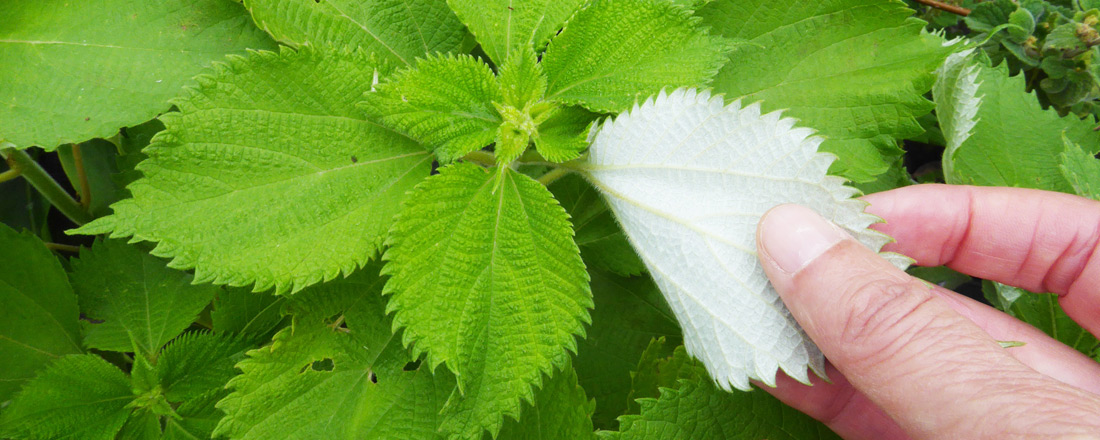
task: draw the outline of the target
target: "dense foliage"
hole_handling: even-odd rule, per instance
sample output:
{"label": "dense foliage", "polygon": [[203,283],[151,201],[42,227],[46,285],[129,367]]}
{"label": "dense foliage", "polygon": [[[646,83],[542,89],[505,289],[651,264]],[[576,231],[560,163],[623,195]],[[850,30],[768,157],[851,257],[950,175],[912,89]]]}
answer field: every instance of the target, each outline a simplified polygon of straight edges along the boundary
{"label": "dense foliage", "polygon": [[[772,384],[780,371],[802,381],[824,372],[822,355],[786,311],[756,262],[753,231],[760,214],[780,203],[808,204],[877,251],[889,238],[866,228],[875,220],[853,196],[927,181],[1036,188],[1099,198],[1100,1],[955,0],[952,13],[901,0],[207,0],[109,0],[88,4],[50,0],[0,2],[0,213],[0,437],[21,439],[274,438],[431,439],[722,438],[827,439],[835,434],[749,384]],[[986,301],[1098,359],[1100,342],[1071,321],[1051,297],[965,277],[942,268],[912,270],[935,284],[980,286]],[[900,267],[909,264],[903,256],[883,254]]]}

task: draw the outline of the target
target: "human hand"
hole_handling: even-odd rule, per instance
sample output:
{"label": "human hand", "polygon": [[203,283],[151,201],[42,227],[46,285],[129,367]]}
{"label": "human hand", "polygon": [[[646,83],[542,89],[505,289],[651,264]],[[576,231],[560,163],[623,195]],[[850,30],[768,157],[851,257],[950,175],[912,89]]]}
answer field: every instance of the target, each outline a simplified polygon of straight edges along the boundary
{"label": "human hand", "polygon": [[[767,274],[794,317],[827,356],[830,384],[815,378],[812,388],[781,375],[777,388],[764,388],[784,402],[829,425],[835,432],[848,439],[925,439],[1100,438],[1100,364],[1022,322],[948,290],[919,281],[897,269],[807,208],[786,204],[769,211],[760,222],[757,238],[760,259]],[[1021,189],[923,185],[867,196],[868,211],[887,220],[876,228],[898,240],[884,250],[906,254],[923,266],[946,265],[963,273],[1035,291],[1057,293],[1068,315],[1094,334],[1100,334],[1100,226],[1100,203],[1069,195]],[[996,341],[1021,341],[1027,345],[1006,350]]]}

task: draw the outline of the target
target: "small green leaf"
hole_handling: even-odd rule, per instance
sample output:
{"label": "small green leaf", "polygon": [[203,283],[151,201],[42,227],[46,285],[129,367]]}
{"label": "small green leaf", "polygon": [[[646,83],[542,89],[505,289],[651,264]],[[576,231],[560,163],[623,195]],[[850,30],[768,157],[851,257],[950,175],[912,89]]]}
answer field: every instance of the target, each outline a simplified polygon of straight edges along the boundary
{"label": "small green leaf", "polygon": [[298,46],[309,44],[316,46],[334,46],[352,50],[360,48],[368,53],[373,53],[388,61],[409,66],[415,65],[418,57],[438,52],[461,51],[467,34],[461,23],[443,0],[317,0],[313,1],[289,0],[245,0],[245,4],[257,24],[282,43]]}
{"label": "small green leaf", "polygon": [[830,172],[858,182],[868,182],[889,169],[903,153],[896,141],[922,132],[916,118],[929,112],[934,106],[922,96],[931,88],[934,71],[953,49],[944,46],[942,38],[923,32],[925,22],[910,17],[914,13],[897,0],[799,0],[784,2],[780,14],[771,0],[715,0],[697,12],[714,31],[726,37],[747,40],[749,44],[741,46],[714,80],[715,91],[747,103],[761,101],[764,113],[784,109],[786,116],[799,119],[803,125],[814,128],[827,138],[821,149],[839,156]]}
{"label": "small green leaf", "polygon": [[161,117],[167,127],[144,152],[150,156],[139,168],[146,176],[128,186],[135,197],[112,205],[115,213],[78,229],[75,233],[100,234],[157,242],[153,255],[172,258],[171,268],[194,269],[196,281],[239,286],[255,284],[255,290],[292,291],[354,271],[375,256],[407,190],[429,175],[432,157],[413,141],[366,119],[354,106],[371,85],[378,66],[362,53],[304,46],[297,51],[257,52],[246,58],[234,57],[199,79],[200,88],[186,90],[186,97],[174,102],[181,110]]}
{"label": "small green leaf", "polygon": [[218,422],[224,417],[224,413],[214,405],[228,394],[228,390],[216,390],[183,403],[177,407],[175,411],[179,415],[179,419],[169,417],[164,419],[164,433],[162,439],[167,440],[192,440],[208,438],[213,438],[213,432]]}
{"label": "small green leaf", "polygon": [[0,72],[0,138],[23,148],[38,145],[50,151],[62,144],[82,142],[97,137],[110,138],[120,127],[142,123],[169,109],[168,101],[204,67],[230,53],[243,53],[245,48],[267,49],[276,47],[269,38],[249,23],[248,13],[237,3],[220,0],[113,0],[94,3],[50,1],[0,2],[0,65],[5,66]]}
{"label": "small green leaf", "polygon": [[639,275],[645,273],[646,267],[634,250],[613,214],[596,189],[579,175],[572,175],[561,179],[550,186],[551,190],[570,216],[575,230],[575,241],[580,249],[582,257],[587,265],[625,276]]}
{"label": "small green leaf", "polygon": [[548,118],[538,126],[538,134],[535,138],[536,149],[543,157],[552,162],[562,163],[578,158],[584,150],[588,148],[588,137],[590,129],[600,115],[588,111],[581,107],[568,106],[552,110]]}
{"label": "small green leaf", "polygon": [[4,319],[0,319],[0,357],[4,366],[0,370],[0,402],[5,401],[39,370],[51,361],[67,354],[81,353],[79,315],[76,297],[58,260],[38,238],[26,233],[19,233],[0,223],[0,283],[0,310],[7,311]]}
{"label": "small green leaf", "polygon": [[253,340],[268,340],[271,332],[283,321],[281,310],[286,298],[265,293],[250,292],[246,289],[234,288],[227,288],[218,292],[214,300],[211,318],[213,329],[216,333],[236,333]]}
{"label": "small green leaf", "polygon": [[568,363],[563,369],[554,373],[535,394],[534,403],[523,405],[522,414],[518,421],[510,419],[506,421],[497,438],[501,440],[571,440],[588,438],[592,435],[593,429],[591,416],[596,402],[588,399],[583,388],[578,385],[577,374]]}
{"label": "small green leaf", "polygon": [[582,106],[597,112],[613,113],[627,110],[637,102],[666,88],[705,85],[728,60],[727,53],[732,46],[725,39],[710,35],[699,26],[699,20],[682,8],[662,0],[594,0],[572,18],[561,33],[552,41],[543,58],[543,66],[549,78],[548,99]]}
{"label": "small green leaf", "polygon": [[391,296],[387,311],[394,311],[395,328],[405,328],[405,339],[418,353],[427,352],[426,364],[434,369],[442,361],[457,377],[459,388],[452,394],[444,410],[443,430],[462,437],[478,437],[484,429],[495,435],[504,421],[502,416],[519,417],[520,399],[532,399],[532,390],[553,367],[563,367],[576,347],[575,336],[583,334],[592,300],[586,275],[566,214],[545,187],[526,176],[507,169],[494,179],[495,172],[464,163],[447,167],[415,189],[390,234],[385,273],[391,276],[385,291]]}
{"label": "small green leaf", "polygon": [[1067,315],[1059,302],[1058,295],[1033,293],[1026,290],[989,281],[985,281],[982,288],[985,298],[996,308],[1037,328],[1053,338],[1091,357],[1099,356],[1100,341]]}
{"label": "small green leaf", "polygon": [[940,70],[934,90],[938,115],[947,143],[943,160],[944,172],[948,183],[990,186],[1012,186],[1074,193],[1074,189],[1063,173],[1061,166],[1065,144],[1063,136],[1071,142],[1090,147],[1086,152],[1093,153],[1100,149],[1100,133],[1093,131],[1096,122],[1071,116],[1060,117],[1054,109],[1044,110],[1035,95],[1025,91],[1024,75],[1010,76],[1006,62],[995,68],[969,51],[951,57]]}
{"label": "small green leaf", "polygon": [[1074,142],[1064,137],[1064,150],[1061,157],[1061,163],[1059,167],[1065,177],[1077,194],[1095,200],[1100,200],[1100,163],[1094,154],[1087,152]]}
{"label": "small green leaf", "polygon": [[374,438],[418,440],[438,438],[439,414],[447,395],[454,387],[454,380],[444,370],[433,376],[428,368],[411,366],[412,359],[391,329],[381,292],[383,281],[376,266],[372,265],[343,279],[311,287],[288,299],[286,308],[294,323],[276,334],[272,344],[248,353],[248,358],[236,365],[244,372],[227,383],[232,393],[216,405],[228,415],[218,424],[215,435],[243,439],[351,439]]}
{"label": "small green leaf", "polygon": [[154,357],[160,347],[177,336],[189,326],[214,297],[217,287],[209,285],[192,285],[193,277],[189,274],[166,267],[166,262],[147,254],[120,240],[98,240],[91,248],[82,248],[78,259],[72,260],[72,271],[70,275],[84,315],[98,323],[86,324],[85,343],[89,348],[123,352],[136,351],[145,356]]}
{"label": "small green leaf", "polygon": [[386,82],[376,87],[376,91],[367,94],[361,107],[376,120],[421,142],[444,163],[449,163],[472,151],[478,150],[495,141],[502,119],[492,103],[501,101],[500,86],[490,66],[471,56],[430,56],[419,63],[416,68],[405,69],[395,74]]}
{"label": "small green leaf", "polygon": [[448,3],[475,36],[485,52],[497,64],[503,64],[513,52],[531,49],[540,52],[552,36],[556,34],[565,22],[587,0],[448,0]]}
{"label": "small green leaf", "polygon": [[503,103],[518,109],[529,109],[531,105],[542,99],[545,95],[547,87],[547,79],[536,54],[530,48],[514,52],[501,67],[499,73],[499,79],[502,91]]}
{"label": "small green leaf", "polygon": [[154,371],[158,382],[169,401],[176,403],[182,403],[222,389],[227,381],[236,375],[235,364],[244,357],[244,352],[250,345],[244,339],[207,332],[192,332],[179,337],[162,351]]}
{"label": "small green leaf", "polygon": [[124,373],[98,356],[89,354],[66,356],[53,363],[26,385],[20,393],[0,415],[0,436],[20,438],[66,438],[96,440],[111,440],[127,420],[131,411],[128,406],[135,397],[130,388],[130,381]]}

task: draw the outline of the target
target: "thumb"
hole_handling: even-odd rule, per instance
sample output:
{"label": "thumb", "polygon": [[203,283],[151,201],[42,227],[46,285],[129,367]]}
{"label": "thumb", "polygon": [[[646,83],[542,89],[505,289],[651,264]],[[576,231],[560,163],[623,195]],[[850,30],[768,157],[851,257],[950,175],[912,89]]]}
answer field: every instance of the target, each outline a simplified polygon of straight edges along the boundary
{"label": "thumb", "polygon": [[794,317],[847,380],[882,409],[914,438],[1011,438],[1099,432],[1097,418],[1099,398],[1043,376],[1011,357],[1001,346],[975,324],[957,313],[926,284],[905,274],[810,209],[795,205],[783,205],[769,211],[760,221],[756,243],[764,269]]}

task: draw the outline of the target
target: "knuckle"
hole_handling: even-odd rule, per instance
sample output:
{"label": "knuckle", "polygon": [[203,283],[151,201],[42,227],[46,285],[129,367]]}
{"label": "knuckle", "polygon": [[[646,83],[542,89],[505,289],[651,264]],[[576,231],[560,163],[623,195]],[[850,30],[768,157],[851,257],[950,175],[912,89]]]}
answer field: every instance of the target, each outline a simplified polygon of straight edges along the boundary
{"label": "knuckle", "polygon": [[935,299],[926,286],[915,280],[876,279],[852,285],[844,295],[847,311],[840,330],[841,341],[850,349],[854,361],[876,364],[888,359],[897,359],[898,355],[916,333],[933,325],[936,313],[922,313]]}

